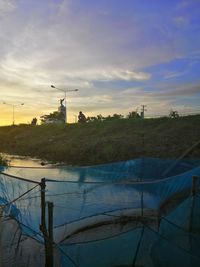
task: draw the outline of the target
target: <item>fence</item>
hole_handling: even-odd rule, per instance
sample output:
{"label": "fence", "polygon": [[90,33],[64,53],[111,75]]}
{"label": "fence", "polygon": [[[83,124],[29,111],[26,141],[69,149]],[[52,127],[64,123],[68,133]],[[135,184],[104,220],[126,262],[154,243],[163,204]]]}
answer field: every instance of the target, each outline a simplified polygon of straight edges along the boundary
{"label": "fence", "polygon": [[[67,177],[60,180],[54,179],[42,178],[40,182],[7,174],[2,171],[0,175],[0,193],[1,215],[0,245],[3,252],[0,256],[1,266],[67,266],[71,267],[78,266],[84,267],[117,266],[199,266],[200,262],[199,250],[200,246],[200,196],[199,192],[200,180],[200,161],[184,160],[177,163],[166,177],[162,174],[173,165],[173,160],[139,159],[120,163],[78,168],[70,168],[71,178]],[[31,168],[25,172],[34,172]]]}

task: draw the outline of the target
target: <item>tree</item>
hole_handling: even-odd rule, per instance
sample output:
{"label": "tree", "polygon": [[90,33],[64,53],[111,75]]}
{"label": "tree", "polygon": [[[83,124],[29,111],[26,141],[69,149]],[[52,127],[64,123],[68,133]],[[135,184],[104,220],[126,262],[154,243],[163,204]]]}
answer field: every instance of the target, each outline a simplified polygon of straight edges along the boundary
{"label": "tree", "polygon": [[96,117],[94,116],[88,116],[87,118],[87,122],[93,122],[98,121]]}
{"label": "tree", "polygon": [[114,113],[116,114],[111,115],[113,116],[109,115],[108,116],[103,119],[105,120],[116,120],[124,118],[123,117],[123,115],[119,114],[118,114]]}
{"label": "tree", "polygon": [[104,117],[100,114],[98,115],[96,116],[98,117],[96,117],[98,121],[103,121],[104,119]]}
{"label": "tree", "polygon": [[104,117],[100,114],[96,116],[88,117],[87,118],[87,122],[100,122],[104,121],[113,120],[122,119],[123,117],[123,115],[119,114],[118,114],[114,113],[116,114],[111,115],[113,116],[109,115],[106,117]]}
{"label": "tree", "polygon": [[64,123],[65,121],[65,119],[63,113],[56,111],[47,115],[44,115],[40,117],[41,121],[42,124],[49,123]]}
{"label": "tree", "polygon": [[140,118],[141,116],[136,112],[138,111],[133,111],[129,112],[129,114],[127,116],[128,119],[135,118]]}
{"label": "tree", "polygon": [[178,111],[171,110],[169,116],[171,118],[178,118],[179,116]]}
{"label": "tree", "polygon": [[99,115],[90,117],[87,117],[87,122],[101,122],[105,119],[104,118],[100,113]]}

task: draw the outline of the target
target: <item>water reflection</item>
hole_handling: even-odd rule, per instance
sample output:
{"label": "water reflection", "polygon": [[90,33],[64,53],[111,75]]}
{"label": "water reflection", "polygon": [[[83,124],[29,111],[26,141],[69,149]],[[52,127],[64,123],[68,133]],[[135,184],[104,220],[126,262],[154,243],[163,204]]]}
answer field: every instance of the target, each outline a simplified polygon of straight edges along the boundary
{"label": "water reflection", "polygon": [[[52,164],[48,162],[45,162],[39,159],[29,157],[25,157],[14,155],[2,154],[7,158],[9,162],[9,167],[4,169],[4,173],[36,181],[39,181],[43,178],[54,180],[65,181],[74,181],[82,183],[86,181],[94,181],[95,180],[92,173],[88,172],[88,167],[76,167],[57,165]],[[102,178],[97,177],[98,182]]]}
{"label": "water reflection", "polygon": [[32,158],[27,156],[11,155],[3,153],[1,153],[3,157],[5,157],[7,159],[10,166],[29,167],[41,167],[46,165],[50,166],[51,164],[45,161],[45,162],[40,159],[36,158]]}
{"label": "water reflection", "polygon": [[46,161],[41,160],[41,159],[15,155],[3,154],[2,152],[2,156],[3,156],[7,159],[9,163],[9,167],[5,168],[4,173],[5,173],[16,176],[37,181],[39,181],[44,177],[48,179],[55,179],[62,180],[66,175],[65,167],[62,168],[56,165],[54,165]]}
{"label": "water reflection", "polygon": [[42,178],[50,179],[51,180],[66,181],[79,182],[80,185],[86,182],[107,182],[109,183],[113,181],[122,180],[133,179],[138,180],[134,173],[135,167],[135,161],[124,162],[118,163],[109,164],[84,167],[74,166],[63,166],[53,165],[47,162],[45,166],[41,166],[41,160],[27,157],[13,156],[13,155],[6,158],[10,159],[10,165],[13,167],[7,167],[4,171],[5,173],[23,178],[32,180],[37,181],[41,181]]}

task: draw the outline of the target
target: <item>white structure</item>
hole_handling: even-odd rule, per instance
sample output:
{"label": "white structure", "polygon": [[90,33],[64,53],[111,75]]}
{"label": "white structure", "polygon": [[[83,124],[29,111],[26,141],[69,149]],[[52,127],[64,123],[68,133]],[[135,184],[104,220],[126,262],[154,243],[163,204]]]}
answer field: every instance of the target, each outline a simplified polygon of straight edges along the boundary
{"label": "white structure", "polygon": [[[61,91],[64,92],[64,99],[62,100],[65,100],[65,105],[64,106],[63,106],[62,101],[61,104],[59,113],[60,111],[61,113],[62,105],[63,107],[63,109],[62,112],[64,111],[65,113],[65,123],[67,123],[67,108],[66,97],[66,93],[69,92],[74,91],[78,91],[78,89],[70,89],[72,90],[68,89],[62,89],[58,88],[53,85],[51,85],[51,88],[53,88]],[[64,108],[65,108],[65,112],[64,109]]]}

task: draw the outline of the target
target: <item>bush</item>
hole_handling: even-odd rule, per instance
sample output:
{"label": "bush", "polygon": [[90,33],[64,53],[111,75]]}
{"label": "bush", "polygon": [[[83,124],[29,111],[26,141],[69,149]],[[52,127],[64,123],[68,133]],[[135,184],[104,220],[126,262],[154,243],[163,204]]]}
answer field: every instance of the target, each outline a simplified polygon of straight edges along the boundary
{"label": "bush", "polygon": [[8,166],[8,161],[5,157],[0,154],[0,166]]}

